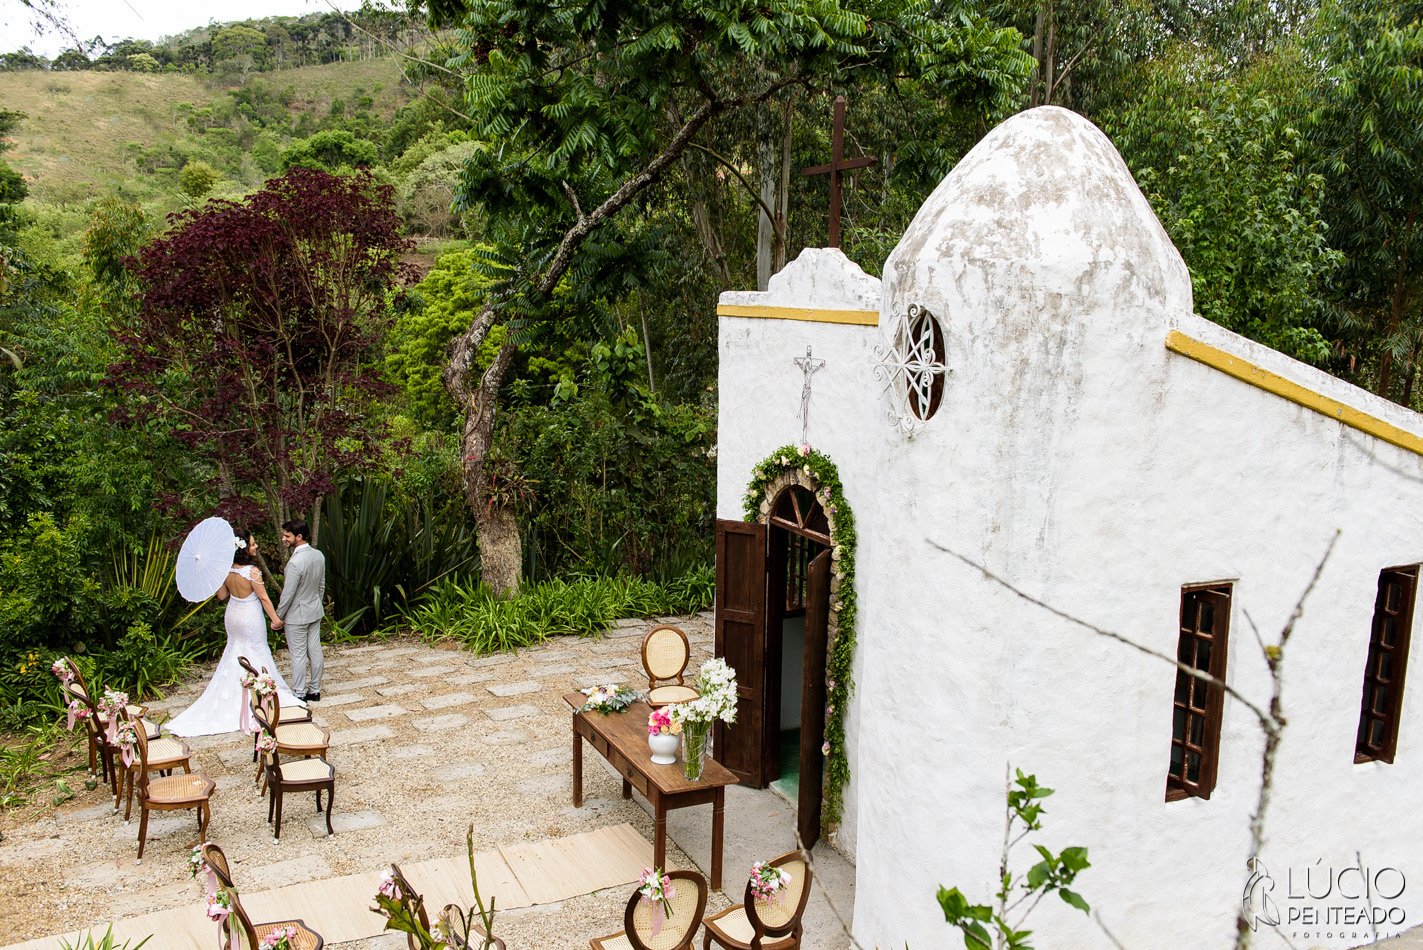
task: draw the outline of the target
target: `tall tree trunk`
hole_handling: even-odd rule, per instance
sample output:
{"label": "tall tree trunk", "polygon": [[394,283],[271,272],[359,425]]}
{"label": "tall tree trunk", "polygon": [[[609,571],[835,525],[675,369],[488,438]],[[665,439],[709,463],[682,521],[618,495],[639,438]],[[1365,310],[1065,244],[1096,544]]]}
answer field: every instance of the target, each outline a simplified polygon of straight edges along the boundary
{"label": "tall tree trunk", "polygon": [[[509,545],[519,545],[518,531],[506,531],[489,506],[489,487],[485,461],[493,440],[496,400],[515,351],[513,343],[504,344],[474,390],[469,386],[480,346],[500,315],[497,303],[492,300],[485,305],[467,329],[452,341],[449,358],[442,372],[442,380],[449,395],[466,415],[461,435],[462,479],[466,501],[476,520],[481,557],[490,559],[482,569],[486,579],[502,582],[492,587],[499,592],[508,592],[507,577],[489,574],[496,566],[523,564],[520,550],[509,556]],[[693,138],[712,118],[733,108],[767,100],[795,80],[780,78],[754,94],[731,100],[715,100],[704,102],[680,128],[659,154],[589,214],[578,213],[577,221],[565,232],[549,263],[530,295],[540,301],[548,298],[570,266],[575,252],[590,234],[647,189],[658,182],[669,167],[687,151]]]}
{"label": "tall tree trunk", "polygon": [[474,516],[476,527],[476,539],[481,561],[481,577],[490,589],[500,595],[513,592],[521,582],[522,550],[519,529],[512,512],[489,497],[489,485],[485,462],[493,440],[497,396],[516,350],[514,343],[505,343],[483,376],[466,415],[461,437],[462,459],[462,484],[466,502]]}
{"label": "tall tree trunk", "polygon": [[1040,91],[1043,80],[1043,47],[1044,33],[1049,4],[1044,2],[1039,4],[1036,15],[1032,48],[1032,55],[1034,62],[1034,71],[1030,86],[1030,107],[1035,107],[1042,103]]}
{"label": "tall tree trunk", "polygon": [[776,205],[777,219],[775,223],[775,238],[773,248],[773,272],[778,272],[785,267],[787,260],[787,229],[790,182],[792,166],[792,136],[793,96],[788,96],[783,105],[783,128],[780,170],[780,182],[779,199]]}
{"label": "tall tree trunk", "polygon": [[774,145],[768,131],[758,144],[758,163],[761,181],[760,186],[761,207],[758,213],[758,223],[756,256],[757,290],[766,291],[773,270],[775,237],[777,229],[775,221],[767,215],[766,209],[774,209],[777,205],[777,186],[780,170]]}

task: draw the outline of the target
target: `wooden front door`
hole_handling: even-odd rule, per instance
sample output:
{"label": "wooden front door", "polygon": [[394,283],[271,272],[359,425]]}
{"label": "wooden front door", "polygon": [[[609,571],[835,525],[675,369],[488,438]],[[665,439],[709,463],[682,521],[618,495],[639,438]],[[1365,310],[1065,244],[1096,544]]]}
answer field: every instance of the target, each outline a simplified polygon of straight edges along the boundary
{"label": "wooden front door", "polygon": [[717,520],[715,653],[736,671],[738,686],[737,718],[734,724],[715,723],[713,757],[737,776],[741,783],[761,788],[765,783],[762,749],[767,681],[765,654],[766,639],[767,529],[763,523]]}
{"label": "wooden front door", "polygon": [[826,675],[831,553],[827,548],[812,560],[808,569],[806,599],[804,657],[802,688],[797,827],[804,848],[811,849],[818,840],[821,822],[824,729],[826,697]]}

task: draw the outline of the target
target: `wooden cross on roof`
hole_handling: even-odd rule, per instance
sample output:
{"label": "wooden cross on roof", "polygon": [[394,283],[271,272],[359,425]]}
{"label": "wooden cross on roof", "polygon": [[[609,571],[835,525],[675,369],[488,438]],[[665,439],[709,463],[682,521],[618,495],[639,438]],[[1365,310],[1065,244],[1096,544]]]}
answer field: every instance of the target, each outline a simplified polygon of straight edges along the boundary
{"label": "wooden cross on roof", "polygon": [[873,157],[867,157],[845,160],[843,156],[846,98],[838,95],[834,101],[832,136],[832,157],[830,163],[802,169],[801,174],[805,176],[828,174],[830,179],[829,235],[828,246],[838,248],[840,243],[841,191],[840,172],[874,165],[877,160]]}

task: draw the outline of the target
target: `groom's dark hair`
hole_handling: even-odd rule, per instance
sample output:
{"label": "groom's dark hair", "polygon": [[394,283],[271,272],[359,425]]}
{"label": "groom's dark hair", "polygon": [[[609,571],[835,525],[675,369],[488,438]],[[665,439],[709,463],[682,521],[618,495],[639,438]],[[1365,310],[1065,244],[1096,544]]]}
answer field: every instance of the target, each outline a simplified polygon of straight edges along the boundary
{"label": "groom's dark hair", "polygon": [[283,530],[289,532],[293,535],[298,537],[310,544],[310,530],[306,521],[301,519],[294,519],[283,522],[282,526]]}

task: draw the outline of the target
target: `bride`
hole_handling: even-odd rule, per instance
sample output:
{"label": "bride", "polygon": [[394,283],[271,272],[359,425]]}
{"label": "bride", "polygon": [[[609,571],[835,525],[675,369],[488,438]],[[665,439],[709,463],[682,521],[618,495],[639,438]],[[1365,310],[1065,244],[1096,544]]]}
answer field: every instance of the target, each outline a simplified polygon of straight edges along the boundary
{"label": "bride", "polygon": [[237,658],[244,655],[256,669],[269,671],[276,681],[282,706],[302,705],[292,693],[278,670],[267,641],[267,629],[263,614],[272,621],[273,630],[284,626],[272,605],[259,570],[255,563],[258,545],[247,530],[237,530],[234,537],[233,565],[223,585],[216,593],[218,599],[227,601],[225,620],[227,642],[215,672],[201,696],[189,708],[165,725],[172,734],[185,737],[211,735],[238,731],[241,727],[241,710],[246,694],[240,682],[243,673]]}

